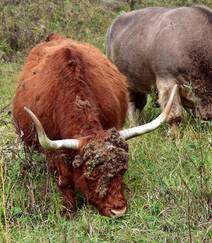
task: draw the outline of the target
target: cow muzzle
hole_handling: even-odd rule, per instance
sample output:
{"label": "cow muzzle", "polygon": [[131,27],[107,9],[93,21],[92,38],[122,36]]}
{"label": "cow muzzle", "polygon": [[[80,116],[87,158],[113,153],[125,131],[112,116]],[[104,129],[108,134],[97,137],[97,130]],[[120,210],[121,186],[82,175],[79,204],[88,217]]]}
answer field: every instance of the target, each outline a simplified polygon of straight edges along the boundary
{"label": "cow muzzle", "polygon": [[116,218],[123,216],[126,212],[127,211],[127,207],[126,206],[121,209],[113,209],[109,210],[111,211],[111,217]]}

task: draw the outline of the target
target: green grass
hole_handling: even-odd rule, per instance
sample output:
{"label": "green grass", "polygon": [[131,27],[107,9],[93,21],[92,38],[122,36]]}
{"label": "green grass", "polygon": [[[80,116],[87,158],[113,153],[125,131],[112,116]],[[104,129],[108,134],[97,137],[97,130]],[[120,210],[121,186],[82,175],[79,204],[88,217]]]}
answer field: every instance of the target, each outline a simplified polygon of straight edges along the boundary
{"label": "green grass", "polygon": [[[11,102],[15,89],[15,81],[23,63],[23,54],[27,50],[23,49],[14,63],[1,63],[0,68],[0,197],[0,242],[87,242],[192,242],[209,242],[212,237],[211,211],[212,197],[212,135],[211,123],[202,123],[185,114],[185,118],[178,131],[178,138],[174,140],[167,137],[167,125],[165,124],[155,131],[129,141],[129,169],[125,176],[126,188],[126,195],[128,199],[128,212],[123,218],[113,219],[102,216],[79,194],[78,213],[71,219],[67,220],[61,216],[61,197],[57,190],[54,178],[49,175],[46,166],[45,159],[42,155],[25,150],[22,143],[18,138],[11,120]],[[77,19],[70,19],[68,23],[72,23],[69,28],[61,26],[57,20],[61,13],[53,17],[57,19],[51,24],[46,20],[49,30],[60,30],[76,39],[86,41],[95,45],[104,50],[104,34],[112,19],[117,13],[104,13],[98,4],[90,6],[88,1],[82,1],[81,5],[73,5],[82,13]],[[155,108],[150,101],[144,112],[145,121],[149,121],[159,113],[161,109]],[[182,5],[183,1],[157,1],[157,5]],[[145,1],[142,6],[138,1],[135,7],[155,5],[155,1]],[[87,10],[83,4],[88,4]],[[12,53],[5,51],[8,56]],[[192,1],[184,1],[186,4]],[[79,31],[75,28],[79,25]],[[89,17],[89,21],[85,20]]]}

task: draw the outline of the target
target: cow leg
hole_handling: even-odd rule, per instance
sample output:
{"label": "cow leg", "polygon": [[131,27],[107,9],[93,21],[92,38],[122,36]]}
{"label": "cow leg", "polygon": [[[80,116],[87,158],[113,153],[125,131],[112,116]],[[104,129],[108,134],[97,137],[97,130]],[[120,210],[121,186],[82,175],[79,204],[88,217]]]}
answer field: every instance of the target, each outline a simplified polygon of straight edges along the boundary
{"label": "cow leg", "polygon": [[155,86],[152,90],[151,95],[152,101],[154,106],[158,108],[159,107],[160,107],[158,100],[158,91],[156,87]]}
{"label": "cow leg", "polygon": [[72,175],[70,171],[70,168],[67,167],[69,166],[65,164],[64,161],[58,163],[58,176],[57,183],[59,190],[62,194],[63,198],[63,204],[64,208],[63,213],[68,217],[70,217],[76,210],[76,202],[75,197],[74,184],[71,178],[72,178]]}
{"label": "cow leg", "polygon": [[131,90],[130,91],[130,100],[128,112],[128,117],[131,125],[136,125],[136,121],[138,117],[137,111],[142,111],[147,102],[147,95],[144,93],[138,92]]}
{"label": "cow leg", "polygon": [[[177,84],[175,80],[170,78],[171,79],[157,78],[156,83],[159,94],[159,101],[158,99],[161,109],[163,110],[166,105],[168,101],[172,90],[175,84]],[[178,126],[182,119],[182,111],[181,100],[179,92],[179,90],[178,90],[174,98],[172,107],[167,120],[168,123],[171,127],[170,133],[173,133],[171,132],[176,130],[174,129]]]}
{"label": "cow leg", "polygon": [[49,165],[55,169],[57,173],[57,186],[63,197],[63,207],[64,205],[63,213],[65,216],[70,217],[76,210],[76,202],[75,197],[74,184],[72,180],[73,176],[72,175],[72,170],[69,165],[65,163],[65,160],[63,155],[52,155],[50,154],[47,156]]}
{"label": "cow leg", "polygon": [[63,208],[62,213],[68,218],[70,218],[76,211],[76,206],[75,193],[72,185],[61,185],[60,179],[59,177],[58,183],[58,187],[61,193],[62,193],[63,199]]}
{"label": "cow leg", "polygon": [[147,95],[144,93],[132,91],[130,93],[130,99],[135,105],[135,109],[137,109],[141,111],[142,111],[147,102]]}
{"label": "cow leg", "polygon": [[135,126],[136,124],[135,114],[136,112],[134,103],[130,101],[128,105],[128,118],[130,126]]}
{"label": "cow leg", "polygon": [[190,89],[185,87],[181,85],[180,88],[179,92],[180,92],[181,99],[183,107],[189,112],[191,111],[194,115],[195,108],[197,101],[194,94]]}

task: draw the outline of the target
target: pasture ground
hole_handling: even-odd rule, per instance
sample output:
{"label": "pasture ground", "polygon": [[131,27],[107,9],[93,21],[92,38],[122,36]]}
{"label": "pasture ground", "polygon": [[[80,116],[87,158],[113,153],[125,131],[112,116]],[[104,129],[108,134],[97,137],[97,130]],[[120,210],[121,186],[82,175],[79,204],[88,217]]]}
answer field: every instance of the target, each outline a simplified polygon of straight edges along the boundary
{"label": "pasture ground", "polygon": [[[134,139],[129,142],[129,169],[125,176],[126,187],[126,195],[128,199],[128,212],[123,218],[113,219],[102,216],[79,194],[78,199],[78,212],[72,219],[67,220],[61,216],[61,199],[56,187],[54,178],[48,174],[44,157],[25,148],[15,133],[11,118],[11,102],[15,89],[15,81],[23,63],[23,57],[27,50],[48,32],[59,31],[76,39],[89,42],[104,50],[104,35],[112,20],[122,9],[115,13],[102,11],[98,1],[63,1],[62,5],[57,1],[46,1],[50,11],[41,6],[43,1],[35,1],[28,1],[24,4],[19,3],[15,5],[11,4],[4,5],[4,16],[7,20],[0,28],[0,57],[1,61],[0,70],[0,242],[88,242],[209,242],[212,238],[212,135],[212,122],[203,123],[186,114],[183,122],[179,128],[178,137],[174,140],[167,137],[167,125],[165,124],[153,132]],[[178,5],[191,4],[193,1],[175,1],[137,1],[135,8],[157,5]],[[144,122],[148,122],[160,113],[160,109],[155,107],[150,100],[143,113]],[[8,40],[17,35],[20,39],[16,40],[17,47]],[[197,3],[204,3],[211,7],[211,3],[203,0]],[[21,28],[13,34],[15,24]],[[45,29],[38,28],[37,22],[44,25]],[[33,21],[37,13],[40,20]],[[22,17],[23,11],[28,6],[28,10]],[[129,6],[124,6],[122,10],[129,10]],[[15,22],[13,17],[14,13],[17,17]],[[25,32],[20,29],[25,25]],[[32,38],[27,41],[32,32]]]}

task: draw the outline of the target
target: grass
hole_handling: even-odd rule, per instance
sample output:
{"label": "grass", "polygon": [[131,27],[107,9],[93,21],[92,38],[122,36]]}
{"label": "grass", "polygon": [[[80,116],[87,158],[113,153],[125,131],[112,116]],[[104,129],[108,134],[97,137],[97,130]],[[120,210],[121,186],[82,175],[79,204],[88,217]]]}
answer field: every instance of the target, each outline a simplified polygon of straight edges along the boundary
{"label": "grass", "polygon": [[[113,219],[102,216],[79,195],[78,212],[73,219],[67,220],[60,215],[61,205],[61,199],[56,187],[54,179],[48,173],[45,162],[45,158],[41,155],[25,149],[15,132],[11,119],[11,102],[15,89],[15,81],[23,62],[23,54],[27,51],[19,49],[21,53],[16,60],[10,52],[5,51],[6,55],[11,55],[10,59],[16,62],[2,62],[0,66],[0,200],[0,242],[87,242],[209,242],[212,237],[211,211],[212,197],[212,150],[211,123],[202,123],[185,114],[185,118],[179,129],[177,139],[172,140],[166,136],[167,128],[165,124],[155,131],[130,141],[129,169],[125,177],[126,187],[126,195],[128,199],[128,212],[123,218]],[[70,19],[69,23],[74,20],[70,28],[60,26],[56,20],[47,26],[49,31],[56,30],[94,44],[104,50],[104,34],[112,19],[117,13],[103,13],[98,3],[92,9],[88,1],[82,1],[81,5],[77,4],[69,7],[77,7],[81,14],[77,20]],[[144,112],[144,117],[147,122],[160,113],[160,109],[155,108],[150,101]],[[191,3],[191,1],[158,1],[156,5],[161,5]],[[155,5],[155,1],[146,1],[141,4],[138,0],[136,7]],[[77,32],[76,26],[81,25]],[[87,10],[83,4],[88,4]],[[89,17],[89,21],[85,20]]]}

